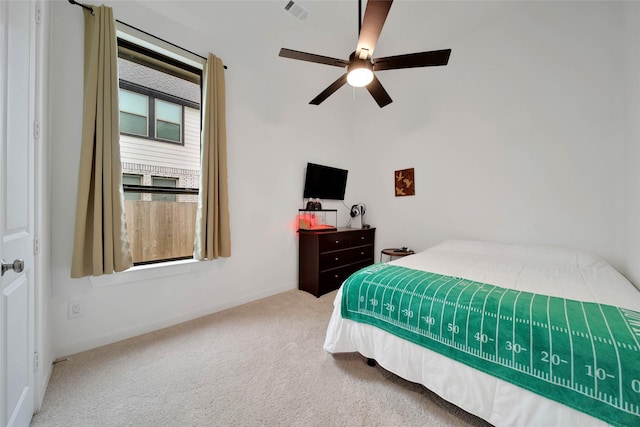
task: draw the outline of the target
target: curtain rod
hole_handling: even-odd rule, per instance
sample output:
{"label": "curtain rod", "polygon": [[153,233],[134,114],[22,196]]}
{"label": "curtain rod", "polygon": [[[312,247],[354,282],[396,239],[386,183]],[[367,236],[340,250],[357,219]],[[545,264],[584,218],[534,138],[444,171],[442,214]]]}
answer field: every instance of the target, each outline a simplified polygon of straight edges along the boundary
{"label": "curtain rod", "polygon": [[[116,22],[129,27],[133,29],[141,32],[149,36],[168,44],[173,46],[182,50],[198,57],[206,61],[208,59],[203,56],[184,48],[173,43],[151,34],[134,26],[130,25],[119,20],[116,20]],[[93,16],[94,14],[93,8],[85,4],[80,3],[74,0],[68,0],[70,4],[75,5],[81,6],[81,7],[90,11]],[[223,65],[224,69],[229,68],[225,65]]]}
{"label": "curtain rod", "polygon": [[76,2],[75,0],[68,0],[70,4],[80,6],[85,9],[91,11],[91,14],[94,15],[94,13],[93,8],[84,4]]}

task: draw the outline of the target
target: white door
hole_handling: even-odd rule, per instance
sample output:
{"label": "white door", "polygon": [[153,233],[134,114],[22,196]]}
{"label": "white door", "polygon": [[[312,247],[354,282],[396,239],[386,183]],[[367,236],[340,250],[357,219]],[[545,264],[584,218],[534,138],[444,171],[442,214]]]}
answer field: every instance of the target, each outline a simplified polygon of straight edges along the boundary
{"label": "white door", "polygon": [[0,305],[0,378],[0,426],[28,426],[34,411],[34,257],[33,253],[34,201],[34,142],[33,135],[35,80],[35,7],[33,1],[0,1],[0,257],[12,266],[16,259],[24,260],[24,269],[20,273],[9,269],[0,279],[1,298]]}

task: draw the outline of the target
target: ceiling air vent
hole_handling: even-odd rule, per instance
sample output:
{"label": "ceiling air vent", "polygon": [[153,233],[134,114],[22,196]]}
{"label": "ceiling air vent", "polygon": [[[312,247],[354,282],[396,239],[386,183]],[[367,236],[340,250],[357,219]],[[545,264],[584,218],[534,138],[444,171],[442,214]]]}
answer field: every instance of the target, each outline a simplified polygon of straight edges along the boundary
{"label": "ceiling air vent", "polygon": [[285,7],[284,9],[290,13],[292,15],[301,21],[306,19],[310,12],[303,7],[293,1],[289,1]]}

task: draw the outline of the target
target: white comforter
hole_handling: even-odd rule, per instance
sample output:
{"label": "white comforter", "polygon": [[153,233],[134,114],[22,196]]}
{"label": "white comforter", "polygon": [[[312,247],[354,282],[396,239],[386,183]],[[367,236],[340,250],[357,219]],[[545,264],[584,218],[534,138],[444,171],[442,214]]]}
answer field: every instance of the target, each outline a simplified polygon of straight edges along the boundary
{"label": "white comforter", "polygon": [[[334,308],[323,348],[330,353],[357,352],[368,358],[374,359],[384,368],[410,381],[420,383],[449,401],[497,426],[592,426],[607,425],[602,421],[479,371],[369,325],[343,319],[340,314],[341,289],[334,300]],[[395,265],[459,277],[508,288],[578,300],[603,303],[640,311],[640,292],[619,273],[599,257],[579,251],[552,247],[536,247],[469,241],[447,241],[420,253],[393,261]]]}

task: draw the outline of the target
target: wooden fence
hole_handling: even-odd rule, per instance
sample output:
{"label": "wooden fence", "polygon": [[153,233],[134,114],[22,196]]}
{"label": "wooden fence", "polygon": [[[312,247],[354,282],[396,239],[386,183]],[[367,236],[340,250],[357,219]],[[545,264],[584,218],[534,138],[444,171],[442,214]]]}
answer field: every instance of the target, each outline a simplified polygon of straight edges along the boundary
{"label": "wooden fence", "polygon": [[130,201],[125,199],[125,208],[128,239],[134,263],[156,260],[189,256],[193,254],[195,231],[195,222],[197,206],[197,202]]}

